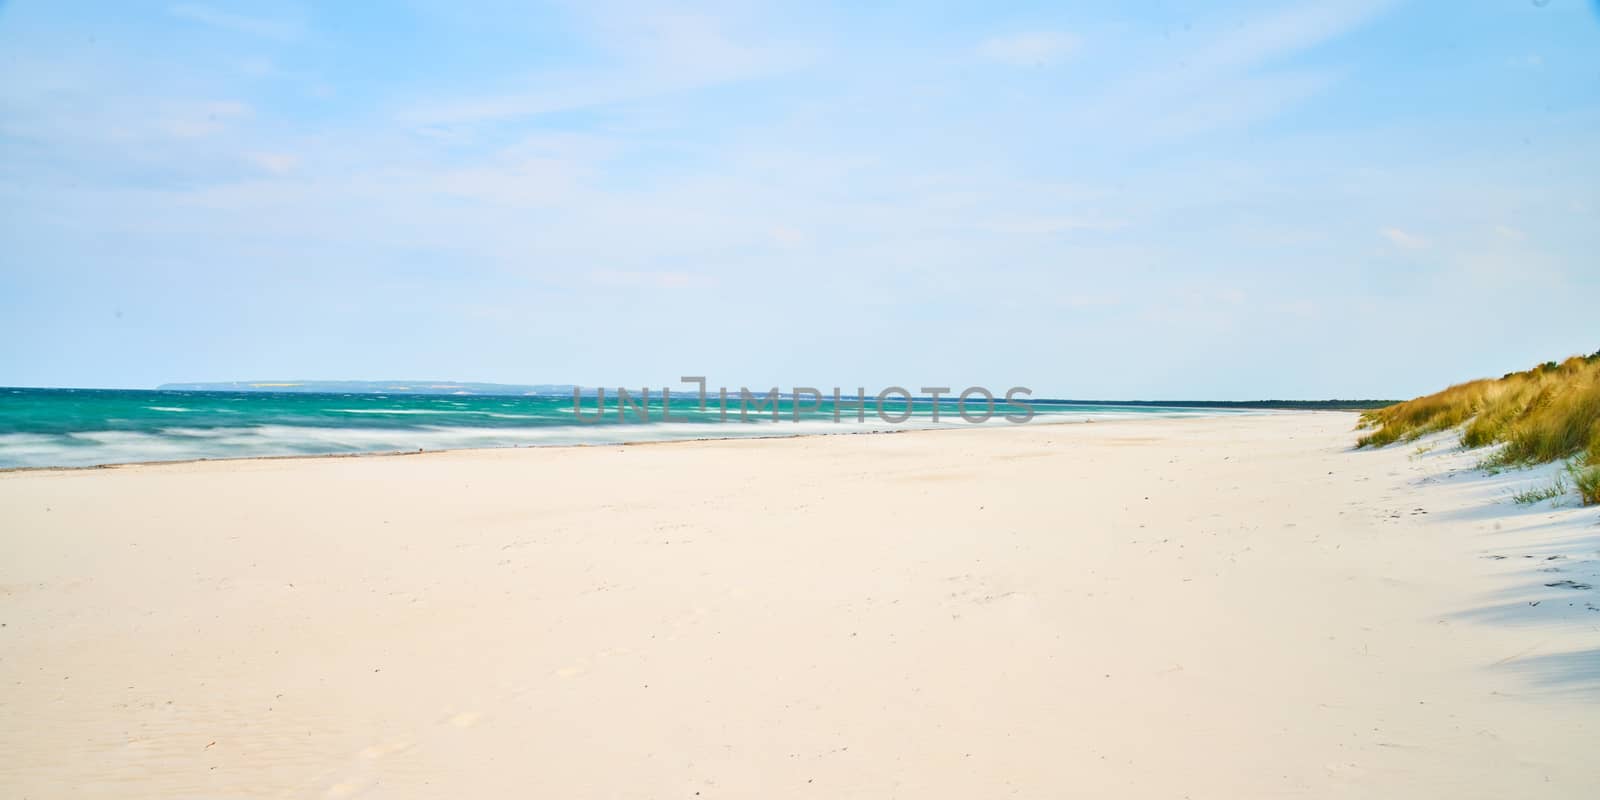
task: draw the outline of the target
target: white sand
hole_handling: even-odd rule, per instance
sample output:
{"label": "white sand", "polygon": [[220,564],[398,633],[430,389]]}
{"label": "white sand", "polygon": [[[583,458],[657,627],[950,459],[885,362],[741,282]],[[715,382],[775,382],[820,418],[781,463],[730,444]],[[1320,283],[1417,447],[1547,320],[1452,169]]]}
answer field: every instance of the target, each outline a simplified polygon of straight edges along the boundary
{"label": "white sand", "polygon": [[1472,459],[1407,447],[1351,453],[1353,415],[1329,413],[1005,427],[888,435],[165,465],[0,474],[0,797],[651,797],[813,798],[1170,797],[1590,797],[1600,781],[1600,595],[1542,584],[1594,574],[1596,510],[1513,507],[1502,498],[1523,476],[1476,477],[1447,471]]}

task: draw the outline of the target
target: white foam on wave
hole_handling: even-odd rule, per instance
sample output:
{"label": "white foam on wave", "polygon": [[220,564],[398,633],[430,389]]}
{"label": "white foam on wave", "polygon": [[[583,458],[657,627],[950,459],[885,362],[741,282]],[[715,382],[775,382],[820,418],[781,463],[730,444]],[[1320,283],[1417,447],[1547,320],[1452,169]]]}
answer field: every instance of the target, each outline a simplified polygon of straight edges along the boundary
{"label": "white foam on wave", "polygon": [[330,409],[330,411],[338,413],[384,415],[414,415],[475,413],[449,410],[411,409]]}
{"label": "white foam on wave", "polygon": [[86,431],[57,435],[33,434],[0,434],[0,467],[83,466],[137,462],[246,457],[527,446],[593,445],[676,440],[858,432],[927,426],[927,422],[892,425],[876,421],[863,424],[817,420],[773,422],[769,419],[763,422],[699,422],[631,424],[574,424],[503,428],[450,426],[425,426],[403,429],[360,427],[322,427],[281,425],[211,428],[171,427],[155,432],[119,431]]}
{"label": "white foam on wave", "polygon": [[0,449],[25,446],[49,444],[58,441],[59,437],[51,434],[19,433],[0,434]]}
{"label": "white foam on wave", "polygon": [[422,415],[445,416],[482,416],[496,418],[519,419],[540,419],[545,417],[539,414],[516,414],[481,410],[449,409],[330,409],[337,413],[389,416],[390,415]]}
{"label": "white foam on wave", "polygon": [[[661,422],[656,408],[649,423],[617,423],[611,414],[604,424],[569,423],[505,427],[426,425],[409,428],[296,426],[276,424],[209,428],[172,426],[153,432],[123,431],[84,431],[67,434],[0,433],[0,467],[83,466],[148,461],[530,446],[593,445],[684,440],[859,433],[968,426],[956,413],[942,413],[939,423],[924,415],[899,423],[884,422],[869,411],[865,422],[857,422],[852,413],[835,423],[829,415],[793,421],[792,416],[753,415],[741,423],[735,414],[726,421]],[[1071,411],[1039,408],[1036,422],[1068,422],[1156,416],[1195,416],[1220,413],[1205,409]],[[998,412],[986,425],[1009,426]]]}

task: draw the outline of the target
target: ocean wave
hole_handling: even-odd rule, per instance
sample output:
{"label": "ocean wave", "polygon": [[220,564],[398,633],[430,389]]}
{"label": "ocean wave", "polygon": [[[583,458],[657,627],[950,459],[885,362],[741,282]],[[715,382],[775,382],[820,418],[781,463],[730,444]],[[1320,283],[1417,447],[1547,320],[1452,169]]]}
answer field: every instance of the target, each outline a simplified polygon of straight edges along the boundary
{"label": "ocean wave", "polygon": [[[830,411],[810,412],[797,422],[786,408],[775,421],[769,413],[751,414],[741,421],[736,407],[720,422],[715,407],[704,413],[676,407],[672,413],[692,419],[664,423],[660,405],[650,407],[650,422],[619,421],[614,407],[608,408],[603,421],[578,422],[570,403],[496,401],[479,407],[416,407],[409,397],[402,408],[333,408],[307,400],[226,398],[226,402],[244,404],[230,409],[194,404],[180,406],[129,405],[159,413],[140,415],[121,408],[97,409],[98,420],[67,415],[31,431],[21,423],[0,436],[0,467],[85,466],[133,462],[268,456],[565,445],[608,445],[621,443],[873,432],[966,426],[953,409],[945,405],[939,422],[932,421],[925,408],[907,422],[891,423],[876,418],[870,405],[863,423],[846,410],[840,422],[833,422]],[[1164,410],[1101,408],[1056,408],[1036,407],[1038,422],[1068,422],[1154,416],[1187,416],[1215,414],[1216,410]],[[206,425],[212,412],[228,412],[227,425]],[[989,424],[1003,426],[1006,409],[999,406]],[[585,420],[593,420],[593,409],[584,409]],[[194,411],[179,419],[165,414]]]}
{"label": "ocean wave", "polygon": [[210,428],[170,427],[152,431],[78,431],[62,435],[0,434],[0,467],[81,466],[139,462],[277,456],[506,447],[615,444],[641,442],[863,432],[953,425],[924,421],[895,425],[874,421],[863,424],[850,421],[813,420],[772,422],[769,418],[762,423],[687,422],[595,425],[573,424],[502,428],[454,426],[422,426],[408,429],[279,425]]}
{"label": "ocean wave", "polygon": [[457,411],[432,409],[353,409],[338,408],[329,410],[330,412],[352,414],[393,415],[417,415],[474,413]]}
{"label": "ocean wave", "polygon": [[418,409],[341,409],[329,409],[329,412],[349,414],[376,415],[385,416],[389,415],[446,416],[479,416],[514,419],[540,419],[549,418],[546,414],[515,414],[478,410],[452,408]]}

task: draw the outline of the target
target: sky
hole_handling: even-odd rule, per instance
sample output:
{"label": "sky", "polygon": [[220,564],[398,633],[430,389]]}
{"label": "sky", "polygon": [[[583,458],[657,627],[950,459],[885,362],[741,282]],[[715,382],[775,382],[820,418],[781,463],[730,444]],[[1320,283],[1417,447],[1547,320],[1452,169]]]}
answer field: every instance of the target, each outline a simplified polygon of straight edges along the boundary
{"label": "sky", "polygon": [[726,386],[1030,386],[1037,396],[1110,399],[1401,398],[1600,347],[1600,15],[1595,0],[1324,0],[1320,2],[780,3],[433,2],[359,3],[99,2],[11,0],[0,12],[0,385],[144,388],[171,381],[287,379],[431,379],[660,387],[692,374]]}

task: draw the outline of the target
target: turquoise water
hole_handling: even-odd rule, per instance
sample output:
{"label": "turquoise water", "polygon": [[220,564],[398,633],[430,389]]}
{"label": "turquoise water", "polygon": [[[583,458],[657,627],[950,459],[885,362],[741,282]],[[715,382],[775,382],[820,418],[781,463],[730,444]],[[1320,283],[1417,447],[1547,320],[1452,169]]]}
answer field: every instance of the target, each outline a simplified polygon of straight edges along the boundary
{"label": "turquoise water", "polygon": [[[933,422],[931,403],[914,403],[908,421],[893,424],[877,418],[870,399],[865,422],[856,422],[853,406],[842,410],[842,422],[834,422],[832,403],[824,400],[817,410],[804,409],[796,422],[789,399],[781,400],[781,421],[772,421],[770,412],[739,420],[737,400],[731,401],[727,420],[721,419],[714,394],[708,411],[699,411],[698,400],[675,394],[671,411],[674,421],[662,422],[660,396],[652,398],[649,422],[640,422],[631,409],[626,422],[618,420],[615,398],[608,395],[606,416],[599,423],[578,423],[571,396],[408,395],[43,389],[0,389],[0,468],[95,465],[147,461],[547,445],[568,445],[687,439],[858,432],[965,425],[952,403],[941,404],[940,422]],[[1221,411],[1081,403],[1035,404],[1035,422],[1107,418],[1131,415],[1185,415],[1227,413]],[[1022,410],[997,401],[995,418],[985,425],[1009,425],[1000,416]],[[582,409],[586,417],[596,414],[596,399],[585,398]],[[884,410],[894,416],[906,409],[903,403],[889,402]]]}

